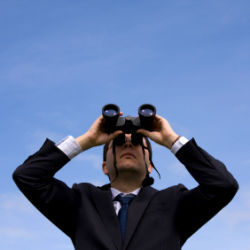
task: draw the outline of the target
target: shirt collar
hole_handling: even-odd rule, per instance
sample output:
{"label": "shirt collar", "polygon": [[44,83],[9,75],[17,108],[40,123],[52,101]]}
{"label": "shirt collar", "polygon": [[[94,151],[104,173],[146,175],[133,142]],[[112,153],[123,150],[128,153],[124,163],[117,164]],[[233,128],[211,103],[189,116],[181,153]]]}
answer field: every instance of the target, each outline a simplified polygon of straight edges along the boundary
{"label": "shirt collar", "polygon": [[141,188],[138,188],[132,191],[133,192],[126,193],[119,191],[119,190],[112,187],[111,186],[112,199],[115,199],[116,196],[120,194],[124,195],[131,194],[138,195],[139,192]]}

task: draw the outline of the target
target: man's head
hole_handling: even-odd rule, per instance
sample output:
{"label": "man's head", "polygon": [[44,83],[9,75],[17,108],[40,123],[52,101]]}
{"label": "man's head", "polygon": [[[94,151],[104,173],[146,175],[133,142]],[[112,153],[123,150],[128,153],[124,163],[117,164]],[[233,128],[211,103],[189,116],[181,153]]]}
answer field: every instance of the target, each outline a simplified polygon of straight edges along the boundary
{"label": "man's head", "polygon": [[155,168],[152,161],[152,152],[151,145],[147,137],[142,137],[142,142],[139,144],[135,143],[131,134],[124,134],[125,137],[123,143],[116,143],[116,140],[105,144],[103,151],[103,172],[108,175],[111,182],[118,176],[126,177],[131,178],[137,178],[143,180],[146,176],[147,173],[151,173],[152,169]]}

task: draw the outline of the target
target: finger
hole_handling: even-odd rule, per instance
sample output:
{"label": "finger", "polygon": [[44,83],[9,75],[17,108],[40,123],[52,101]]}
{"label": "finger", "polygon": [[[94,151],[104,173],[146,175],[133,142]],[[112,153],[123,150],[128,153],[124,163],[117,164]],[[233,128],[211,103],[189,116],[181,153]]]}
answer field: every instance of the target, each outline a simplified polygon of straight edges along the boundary
{"label": "finger", "polygon": [[142,129],[138,129],[136,132],[141,134],[147,137],[151,136],[150,135],[150,132],[148,130]]}
{"label": "finger", "polygon": [[94,124],[96,124],[101,125],[99,124],[103,123],[104,117],[102,115],[100,116],[95,120]]}
{"label": "finger", "polygon": [[118,135],[123,133],[123,131],[122,130],[118,130],[109,135],[109,141],[110,141],[116,138]]}
{"label": "finger", "polygon": [[104,132],[104,117],[102,116],[101,115],[98,119],[98,124],[97,122],[98,126],[98,129],[103,132]]}
{"label": "finger", "polygon": [[164,119],[164,118],[156,114],[155,117],[155,119],[157,122],[163,119]]}
{"label": "finger", "polygon": [[158,119],[159,119],[160,117],[162,117],[157,114],[155,114],[155,118]]}

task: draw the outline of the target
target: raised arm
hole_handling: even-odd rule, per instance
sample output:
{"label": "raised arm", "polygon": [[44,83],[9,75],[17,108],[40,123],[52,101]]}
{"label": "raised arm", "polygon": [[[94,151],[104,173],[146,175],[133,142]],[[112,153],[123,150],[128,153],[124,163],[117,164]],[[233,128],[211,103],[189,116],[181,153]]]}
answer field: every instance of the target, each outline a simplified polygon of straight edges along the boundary
{"label": "raised arm", "polygon": [[[55,224],[70,237],[74,233],[76,209],[80,198],[78,194],[78,186],[74,184],[72,188],[70,188],[63,182],[55,178],[54,177],[55,173],[61,169],[70,159],[65,153],[50,140],[48,138],[37,152],[26,159],[13,173],[13,178],[18,187],[23,193],[32,203],[36,207],[50,220]],[[95,146],[105,143],[113,138],[121,132],[117,131],[109,135],[103,132],[102,127],[103,118],[99,117],[87,132],[75,139],[83,151]]]}
{"label": "raised arm", "polygon": [[[180,184],[176,197],[178,197],[176,216],[176,225],[182,236],[182,245],[186,239],[196,231],[219,211],[227,204],[231,201],[238,189],[238,183],[228,171],[223,163],[213,157],[200,147],[197,144],[193,138],[184,145],[175,153],[180,162],[183,163],[186,168],[192,176],[199,184],[196,188],[189,190]],[[169,149],[173,152],[173,147],[177,145],[179,136],[174,132],[167,120],[157,115],[155,122],[154,131],[139,130],[139,131],[153,140]]]}
{"label": "raised arm", "polygon": [[70,160],[51,140],[47,139],[42,146],[36,153],[28,157],[23,164],[16,169],[13,174],[13,179],[19,188],[35,207],[39,209],[42,213],[68,235],[72,236],[75,219],[74,217],[75,213],[74,208],[77,201],[77,193],[74,188],[70,188],[64,183],[54,178],[54,174],[66,164]]}
{"label": "raised arm", "polygon": [[237,182],[222,162],[216,159],[198,146],[194,139],[192,139],[177,152],[176,156],[184,165],[194,179],[198,182],[198,186],[196,188],[189,190],[183,186],[180,185],[178,206],[176,216],[178,230],[180,230],[182,237],[182,244],[195,232],[232,200],[238,189],[238,184]]}

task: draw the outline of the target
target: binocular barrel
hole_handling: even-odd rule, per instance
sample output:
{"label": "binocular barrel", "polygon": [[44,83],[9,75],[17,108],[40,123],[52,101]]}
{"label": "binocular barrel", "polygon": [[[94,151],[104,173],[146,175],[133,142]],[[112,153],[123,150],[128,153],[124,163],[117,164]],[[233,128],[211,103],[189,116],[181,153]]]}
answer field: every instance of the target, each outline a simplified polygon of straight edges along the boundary
{"label": "binocular barrel", "polygon": [[149,130],[152,130],[153,121],[155,117],[156,111],[155,107],[153,105],[149,104],[144,104],[139,107],[138,112],[141,125],[141,129],[142,128]]}
{"label": "binocular barrel", "polygon": [[113,104],[108,104],[104,106],[102,110],[102,114],[104,118],[104,128],[106,133],[111,133],[118,129],[116,129],[116,126],[117,122],[120,115],[120,109],[117,105]]}
{"label": "binocular barrel", "polygon": [[152,130],[153,123],[156,112],[156,108],[153,105],[149,104],[145,104],[141,105],[138,109],[138,117],[133,117],[129,116],[123,117],[120,116],[120,109],[117,105],[113,104],[108,104],[104,106],[102,110],[102,114],[104,118],[104,129],[106,133],[111,133],[117,130],[121,130],[125,133],[131,133],[136,132],[137,129],[141,128],[149,130]]}

